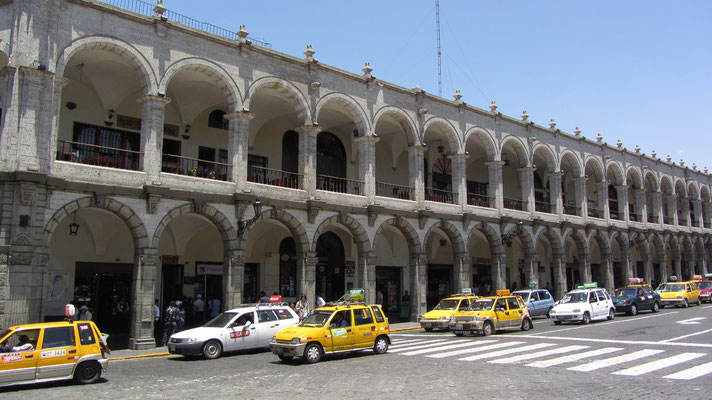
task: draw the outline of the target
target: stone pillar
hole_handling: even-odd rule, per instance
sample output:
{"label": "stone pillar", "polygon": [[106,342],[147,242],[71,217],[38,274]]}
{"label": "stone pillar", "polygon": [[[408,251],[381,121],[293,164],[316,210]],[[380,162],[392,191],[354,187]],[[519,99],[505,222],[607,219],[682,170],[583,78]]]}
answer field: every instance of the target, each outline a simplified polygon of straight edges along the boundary
{"label": "stone pillar", "polygon": [[681,258],[678,258],[673,260],[674,266],[675,275],[677,276],[678,280],[679,281],[683,280],[682,275],[682,262]]}
{"label": "stone pillar", "polygon": [[587,195],[586,185],[587,177],[579,177],[574,179],[575,197],[575,205],[577,208],[576,215],[583,216],[588,216]]}
{"label": "stone pillar", "polygon": [[538,267],[536,257],[532,256],[525,256],[524,261],[525,277],[526,281],[522,283],[522,289],[530,288],[529,283],[533,281],[536,283],[536,288],[541,288],[541,285],[539,281]]}
{"label": "stone pillar", "polygon": [[702,212],[701,216],[702,224],[701,226],[704,228],[710,228],[712,223],[712,221],[710,217],[712,216],[712,203],[706,201],[702,203]]}
{"label": "stone pillar", "polygon": [[[62,77],[54,76],[53,112],[50,125],[50,131],[48,143],[49,148],[48,151],[49,156],[48,159],[48,169],[51,170],[58,150],[59,131],[58,133],[60,111],[62,107],[61,100],[62,89],[71,81]],[[65,149],[63,150],[67,151],[70,149]]]}
{"label": "stone pillar", "polygon": [[462,154],[454,154],[447,157],[452,160],[452,183],[455,203],[464,207],[467,203],[466,165],[466,162],[470,155]]}
{"label": "stone pillar", "polygon": [[605,181],[602,182],[597,182],[596,184],[597,204],[597,208],[601,213],[600,217],[604,219],[610,219],[608,196],[608,183]]}
{"label": "stone pillar", "polygon": [[[660,275],[660,281],[659,283],[665,282],[668,280],[667,269],[667,263],[666,256],[667,255],[663,254],[659,256],[659,268],[661,268]],[[655,289],[657,288],[652,288]]]}
{"label": "stone pillar", "polygon": [[[299,163],[298,170],[302,177],[302,187],[310,197],[315,196],[316,192],[317,149],[317,136],[321,129],[317,126],[311,125],[305,125],[298,128],[299,138]],[[310,298],[310,301],[314,300]]]}
{"label": "stone pillar", "polygon": [[709,269],[709,265],[708,263],[709,261],[707,251],[703,251],[701,255],[701,272],[703,276],[708,273]]}
{"label": "stone pillar", "polygon": [[318,260],[316,252],[307,252],[304,257],[298,259],[297,268],[297,284],[299,289],[298,298],[302,295],[306,295],[308,301],[312,304],[314,303],[316,294],[316,265]]}
{"label": "stone pillar", "polygon": [[648,255],[643,261],[644,263],[644,278],[646,282],[650,284],[652,281],[654,277],[653,264],[651,259]]}
{"label": "stone pillar", "polygon": [[154,314],[153,309],[157,280],[156,278],[159,265],[158,249],[148,248],[137,249],[134,264],[134,277],[132,291],[131,316],[131,322],[129,344],[129,348],[135,350],[155,347],[154,326]]}
{"label": "stone pillar", "polygon": [[0,121],[0,131],[3,131],[0,135],[0,170],[14,170],[17,165],[19,130],[19,125],[17,96],[13,94],[16,89],[16,67],[5,66],[0,69],[0,77],[4,82],[4,91],[0,97],[2,101],[1,107],[3,111]]}
{"label": "stone pillar", "polygon": [[427,284],[426,276],[427,270],[427,256],[423,253],[411,254],[410,257],[410,289],[412,301],[410,319],[413,323],[418,320],[419,316],[427,312],[427,300],[426,296]]}
{"label": "stone pillar", "polygon": [[[603,275],[604,281],[602,286],[610,293],[613,293],[614,288],[613,269],[613,263],[610,255],[606,255],[601,257],[601,267]],[[628,255],[621,254],[621,264],[628,264]],[[625,269],[625,265],[622,267]]]}
{"label": "stone pillar", "polygon": [[359,159],[359,179],[362,183],[361,194],[367,197],[369,204],[373,203],[376,193],[376,160],[375,151],[376,143],[381,139],[375,136],[363,136],[355,139],[359,149],[358,155]]}
{"label": "stone pillar", "polygon": [[702,222],[702,203],[700,199],[696,199],[692,201],[693,205],[693,210],[694,217],[697,222],[697,224],[691,226],[700,227],[704,227],[704,224]]}
{"label": "stone pillar", "polygon": [[646,190],[643,188],[639,189],[635,189],[636,202],[635,207],[635,211],[639,217],[639,222],[647,222],[647,207]]}
{"label": "stone pillar", "polygon": [[663,209],[662,192],[658,191],[650,193],[652,197],[652,210],[651,214],[657,218],[657,224],[663,224]]}
{"label": "stone pillar", "polygon": [[[677,224],[684,226],[690,226],[690,221],[689,202],[688,197],[681,196],[677,198],[678,201],[676,202],[678,207],[677,211],[678,219]],[[680,222],[680,216],[683,219]]]}
{"label": "stone pillar", "polygon": [[488,168],[488,194],[491,203],[491,207],[501,211],[503,207],[503,192],[502,169],[504,162],[502,161],[492,161],[484,163]]}
{"label": "stone pillar", "polygon": [[424,175],[424,154],[427,149],[425,146],[419,145],[416,145],[408,147],[409,175],[409,186],[413,188],[414,192],[414,196],[413,200],[417,202],[419,208],[421,207],[424,201],[425,186]]}
{"label": "stone pillar", "polygon": [[554,172],[549,174],[550,196],[550,201],[553,214],[561,215],[563,213],[562,192],[562,182],[563,172]]}
{"label": "stone pillar", "polygon": [[462,293],[463,289],[471,288],[471,280],[472,276],[471,269],[471,260],[468,253],[464,253],[454,254],[454,276],[455,284],[458,293]]}
{"label": "stone pillar", "polygon": [[491,294],[495,293],[496,290],[508,288],[508,284],[506,281],[506,270],[507,266],[506,259],[506,254],[504,251],[499,253],[492,251],[491,254],[492,266],[491,264],[492,272],[491,271],[492,279],[492,283]]}
{"label": "stone pillar", "polygon": [[376,302],[376,256],[374,252],[368,252],[359,251],[358,257],[357,274],[357,281],[360,287],[364,289],[365,293],[365,301],[369,304],[375,304]]}
{"label": "stone pillar", "polygon": [[227,310],[238,307],[243,302],[244,278],[245,264],[247,260],[246,250],[233,250],[228,256],[224,263],[225,267],[223,277],[223,309]]}
{"label": "stone pillar", "polygon": [[567,282],[566,281],[565,266],[563,258],[563,255],[553,254],[551,266],[554,272],[554,282],[552,282],[554,293],[552,293],[556,299],[561,299],[565,295],[566,291]]}
{"label": "stone pillar", "polygon": [[224,115],[224,118],[228,120],[228,159],[231,166],[231,172],[230,177],[231,181],[235,183],[238,191],[245,187],[248,180],[249,129],[249,121],[254,118],[253,114],[242,111],[236,111]]}
{"label": "stone pillar", "polygon": [[142,168],[147,175],[146,182],[159,182],[162,163],[162,147],[165,105],[171,102],[169,98],[149,94],[138,98],[137,102],[141,104],[142,109],[141,128],[141,150],[143,159]]}
{"label": "stone pillar", "polygon": [[534,187],[533,183],[534,175],[533,175],[536,168],[528,167],[524,167],[518,169],[520,179],[521,189],[521,198],[524,203],[523,206],[523,211],[526,211],[532,213],[536,210],[535,206]]}
{"label": "stone pillar", "polygon": [[628,198],[628,185],[619,185],[615,187],[617,193],[618,205],[618,215],[620,220],[628,222],[629,221]]}
{"label": "stone pillar", "polygon": [[686,252],[686,257],[688,261],[687,264],[687,275],[686,280],[691,280],[695,274],[695,265],[696,261],[694,253],[694,250],[690,252]]}
{"label": "stone pillar", "polygon": [[579,269],[579,274],[583,282],[590,282],[594,279],[592,277],[591,258],[589,252],[579,252],[579,254],[582,258],[580,262]]}

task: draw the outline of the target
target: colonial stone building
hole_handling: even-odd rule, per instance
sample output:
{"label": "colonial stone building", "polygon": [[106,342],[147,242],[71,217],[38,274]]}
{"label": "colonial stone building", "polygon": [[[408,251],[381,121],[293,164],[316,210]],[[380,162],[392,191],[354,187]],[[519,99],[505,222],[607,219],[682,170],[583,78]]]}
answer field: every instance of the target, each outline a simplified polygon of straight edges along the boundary
{"label": "colonial stone building", "polygon": [[[709,173],[595,139],[560,131],[553,121],[545,126],[499,113],[495,104],[484,110],[466,104],[457,92],[453,101],[379,80],[368,64],[357,74],[319,63],[309,46],[302,57],[278,53],[251,40],[244,28],[235,33],[204,25],[143,1],[121,1],[129,10],[92,0],[3,0],[0,9],[0,327],[61,317],[67,301],[90,305],[103,331],[128,333],[133,348],[153,345],[153,302],[198,295],[221,300],[223,310],[254,298],[260,291],[281,293],[287,301],[303,294],[334,300],[350,287],[365,287],[369,302],[382,301],[391,318],[416,317],[444,295],[473,286],[480,294],[515,285],[549,287],[557,298],[576,283],[594,281],[610,289],[637,275],[658,283],[675,274],[685,279],[708,270],[711,214]],[[252,206],[258,198],[263,208],[257,217]],[[402,301],[407,290],[412,301]]]}

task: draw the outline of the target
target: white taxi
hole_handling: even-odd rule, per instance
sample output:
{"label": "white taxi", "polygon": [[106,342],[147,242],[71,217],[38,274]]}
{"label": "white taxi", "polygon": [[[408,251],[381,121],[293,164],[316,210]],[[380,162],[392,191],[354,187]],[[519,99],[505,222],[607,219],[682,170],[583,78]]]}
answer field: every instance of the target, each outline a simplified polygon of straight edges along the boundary
{"label": "white taxi", "polygon": [[604,288],[598,288],[595,283],[590,283],[578,287],[577,289],[569,292],[560,300],[555,304],[550,314],[551,318],[556,325],[566,322],[579,322],[586,324],[593,320],[612,320],[615,316],[615,308],[612,300],[610,296]]}
{"label": "white taxi", "polygon": [[178,332],[171,336],[167,345],[169,353],[183,355],[187,357],[201,355],[208,359],[218,358],[223,352],[257,348],[267,348],[271,339],[281,330],[293,326],[299,322],[299,317],[288,305],[281,303],[264,303],[247,305],[224,312],[200,327]]}

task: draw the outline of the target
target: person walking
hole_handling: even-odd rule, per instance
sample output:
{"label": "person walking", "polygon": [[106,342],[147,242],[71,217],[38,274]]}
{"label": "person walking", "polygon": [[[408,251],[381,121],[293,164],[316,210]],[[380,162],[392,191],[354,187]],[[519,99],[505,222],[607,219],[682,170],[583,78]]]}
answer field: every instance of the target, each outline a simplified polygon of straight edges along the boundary
{"label": "person walking", "polygon": [[316,299],[316,308],[322,307],[326,304],[324,300],[321,296],[317,296]]}
{"label": "person walking", "polygon": [[310,311],[310,307],[306,295],[302,295],[300,299],[296,304],[295,309],[300,318],[300,320],[305,318],[309,313]]}
{"label": "person walking", "polygon": [[175,333],[179,318],[179,311],[176,307],[174,301],[171,301],[165,311],[164,318],[164,330],[161,345],[165,346],[173,333]]}
{"label": "person walking", "polygon": [[158,299],[154,299],[153,313],[154,315],[154,338],[158,344],[158,342],[162,336],[161,334],[160,336],[160,312],[159,301]]}
{"label": "person walking", "polygon": [[213,298],[210,302],[209,304],[210,318],[214,318],[218,316],[220,313],[221,301],[217,298]]}
{"label": "person walking", "polygon": [[92,319],[92,314],[89,310],[89,309],[86,305],[82,305],[79,310],[79,314],[77,319],[81,321],[91,321]]}
{"label": "person walking", "polygon": [[202,299],[202,295],[201,294],[197,294],[195,299],[193,302],[193,306],[194,314],[196,318],[199,322],[199,324],[203,324],[205,321],[205,313],[204,315],[205,307],[205,303]]}

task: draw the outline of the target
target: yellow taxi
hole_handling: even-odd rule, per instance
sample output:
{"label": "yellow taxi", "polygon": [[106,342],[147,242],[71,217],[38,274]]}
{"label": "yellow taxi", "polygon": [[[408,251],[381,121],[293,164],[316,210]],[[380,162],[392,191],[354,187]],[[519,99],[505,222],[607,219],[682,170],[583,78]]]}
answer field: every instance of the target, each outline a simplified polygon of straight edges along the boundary
{"label": "yellow taxi", "polygon": [[0,342],[0,386],[45,382],[59,380],[73,379],[78,383],[87,384],[96,382],[107,367],[109,350],[98,327],[92,321],[60,321],[56,322],[40,323],[12,326],[2,332]]}
{"label": "yellow taxi", "polygon": [[660,295],[662,303],[660,308],[663,308],[667,305],[673,305],[687,307],[692,303],[699,305],[701,304],[699,287],[695,281],[689,281],[677,282],[676,276],[671,276],[668,282],[660,284],[656,290]]}
{"label": "yellow taxi", "polygon": [[533,328],[530,313],[525,303],[521,297],[511,295],[509,290],[498,290],[496,296],[485,297],[475,300],[467,310],[460,311],[450,320],[449,329],[457,336],[462,336],[466,334],[479,333],[488,336],[499,330],[514,329],[519,329],[526,331]]}
{"label": "yellow taxi", "polygon": [[459,294],[455,294],[443,299],[431,310],[419,316],[418,321],[425,331],[430,332],[435,328],[439,329],[448,330],[451,319],[459,310],[463,310],[470,306],[478,297],[474,295],[469,291]]}
{"label": "yellow taxi", "polygon": [[269,344],[271,351],[283,361],[288,361],[296,357],[301,357],[306,363],[315,363],[321,360],[322,356],[327,353],[347,352],[372,348],[375,354],[386,353],[391,342],[389,324],[379,305],[367,305],[363,300],[363,289],[354,289],[337,302],[316,309],[297,325],[279,331],[273,338]]}

